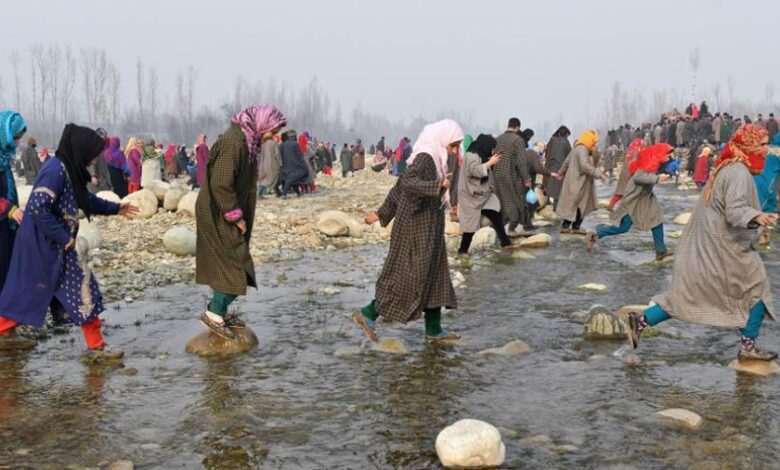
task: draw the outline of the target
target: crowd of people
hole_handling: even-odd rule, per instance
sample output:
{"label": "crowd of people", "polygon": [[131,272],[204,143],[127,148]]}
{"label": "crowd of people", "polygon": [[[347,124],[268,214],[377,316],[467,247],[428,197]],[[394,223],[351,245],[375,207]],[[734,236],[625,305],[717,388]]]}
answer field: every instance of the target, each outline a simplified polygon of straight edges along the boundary
{"label": "crowd of people", "polygon": [[[460,335],[441,326],[442,308],[457,308],[456,294],[451,281],[444,235],[446,217],[459,221],[463,232],[458,255],[465,257],[484,217],[494,229],[503,252],[518,248],[511,239],[533,235],[538,230],[533,223],[540,197],[548,198],[562,222],[559,232],[583,235],[585,249],[590,252],[600,240],[627,232],[632,227],[652,232],[658,261],[673,255],[664,244],[661,206],[654,194],[654,186],[667,180],[679,146],[704,146],[708,175],[700,179],[696,158],[691,171],[703,193],[677,248],[672,288],[654,299],[653,307],[630,315],[631,344],[636,348],[641,330],[668,318],[740,328],[740,360],[772,360],[776,354],[758,349],[755,345],[762,319],[774,316],[767,276],[755,244],[776,222],[780,142],[775,118],[740,125],[726,113],[711,115],[705,102],[682,113],[667,113],[656,126],[623,127],[609,131],[601,151],[597,131],[585,130],[570,144],[571,131],[562,125],[547,142],[530,145],[535,133],[513,117],[499,136],[483,133],[472,139],[455,121],[447,119],[426,125],[413,145],[405,136],[394,149],[382,138],[368,149],[372,171],[385,171],[397,177],[382,206],[364,216],[366,224],[392,225],[389,250],[371,302],[352,316],[371,341],[378,341],[377,320],[379,316],[404,323],[424,316],[426,341],[441,345],[460,339]],[[130,138],[123,151],[119,138],[75,124],[66,125],[55,153],[37,152],[34,138],[22,152],[22,175],[34,188],[25,208],[21,209],[12,169],[17,147],[28,130],[21,115],[7,110],[0,117],[0,341],[29,345],[29,340],[14,337],[17,324],[41,326],[48,310],[57,323],[74,323],[82,328],[91,358],[110,361],[122,355],[108,348],[100,332],[101,294],[95,277],[84,260],[89,246],[78,236],[79,215],[133,215],[139,210],[131,204],[107,202],[94,194],[109,189],[121,196],[137,191],[157,179],[174,179],[187,174],[193,186],[200,189],[196,206],[197,236],[196,282],[212,288],[209,304],[199,319],[213,333],[230,341],[243,322],[227,313],[232,302],[257,283],[249,246],[258,200],[270,193],[281,197],[315,191],[316,173],[331,175],[338,161],[342,178],[365,169],[367,151],[359,139],[351,146],[345,143],[336,159],[336,146],[290,129],[282,112],[270,105],[251,106],[236,114],[210,148],[203,134],[190,154],[184,145],[163,147],[152,140]],[[597,208],[596,180],[606,181],[618,166],[621,172],[610,207],[615,224],[589,232],[582,230],[583,220]]]}

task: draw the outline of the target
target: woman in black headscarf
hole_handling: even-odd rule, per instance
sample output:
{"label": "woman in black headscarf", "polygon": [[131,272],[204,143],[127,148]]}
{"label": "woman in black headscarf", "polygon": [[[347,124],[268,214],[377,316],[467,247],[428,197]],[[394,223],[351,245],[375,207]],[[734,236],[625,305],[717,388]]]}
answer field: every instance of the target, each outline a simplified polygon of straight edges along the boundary
{"label": "woman in black headscarf", "polygon": [[88,168],[100,155],[106,145],[105,139],[89,128],[68,124],[64,130],[55,156],[43,165],[26,207],[24,222],[20,227],[9,268],[9,275],[0,297],[0,340],[12,337],[17,323],[41,327],[49,307],[57,320],[76,324],[81,327],[89,350],[85,356],[91,361],[116,360],[123,356],[120,352],[107,350],[101,332],[99,314],[104,311],[102,297],[95,277],[88,266],[89,246],[84,238],[78,237],[80,209],[88,219],[92,214],[132,216],[139,211],[135,206],[110,202],[99,198],[86,189],[91,178]]}
{"label": "woman in black headscarf", "polygon": [[502,249],[508,250],[511,246],[511,242],[505,231],[500,213],[500,203],[497,197],[493,192],[490,176],[490,169],[499,162],[501,155],[494,153],[496,146],[496,139],[486,134],[480,134],[469,147],[464,155],[458,183],[459,216],[461,229],[463,233],[459,252],[459,256],[467,256],[474,234],[481,227],[481,219],[483,215],[489,219],[498,236],[501,243]]}
{"label": "woman in black headscarf", "polygon": [[[571,133],[566,126],[561,126],[553,135],[546,148],[546,153],[545,168],[551,173],[558,173],[564,162],[572,149],[571,145],[568,139]],[[562,181],[551,176],[545,176],[543,180],[543,186],[546,195],[554,200],[553,208],[557,207],[562,185]]]}

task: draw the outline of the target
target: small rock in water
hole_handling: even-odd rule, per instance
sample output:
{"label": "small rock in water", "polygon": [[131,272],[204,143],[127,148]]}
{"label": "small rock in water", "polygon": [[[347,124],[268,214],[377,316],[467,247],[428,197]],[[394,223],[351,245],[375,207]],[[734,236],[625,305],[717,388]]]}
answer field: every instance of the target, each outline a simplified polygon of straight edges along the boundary
{"label": "small rock in water", "polygon": [[404,343],[400,339],[388,337],[386,338],[382,338],[377,342],[372,344],[371,349],[374,351],[395,354],[406,354],[407,350]]}
{"label": "small rock in water", "polygon": [[364,350],[362,348],[355,346],[348,346],[337,349],[334,353],[334,356],[340,358],[345,357],[349,357],[358,355],[362,354]]}
{"label": "small rock in water", "polygon": [[580,289],[588,291],[598,292],[602,292],[606,291],[607,287],[606,285],[595,283],[589,283],[579,286]]}
{"label": "small rock in water", "polygon": [[529,252],[524,250],[517,250],[512,253],[512,258],[517,259],[531,260],[536,259],[536,256],[535,256]]}
{"label": "small rock in water", "polygon": [[488,349],[479,352],[476,354],[480,356],[485,355],[490,355],[513,356],[529,352],[533,350],[528,344],[520,340],[514,340],[501,347]]}
{"label": "small rock in water", "polygon": [[326,287],[322,291],[324,295],[328,296],[332,296],[341,293],[341,290],[333,287]]}
{"label": "small rock in water", "polygon": [[633,353],[629,353],[625,355],[624,355],[622,359],[622,362],[627,365],[632,366],[636,366],[641,364],[641,360],[638,355],[637,355]]}
{"label": "small rock in water", "polygon": [[729,367],[739,372],[752,374],[762,376],[769,376],[780,372],[780,366],[774,361],[748,360],[742,360],[734,359],[729,365]]}
{"label": "small rock in water", "polygon": [[601,305],[594,305],[589,311],[585,321],[584,332],[587,339],[623,339],[627,338],[627,326],[620,318]]}
{"label": "small rock in water", "polygon": [[656,413],[663,417],[672,419],[692,429],[698,428],[702,424],[703,418],[699,415],[686,409],[667,409]]}
{"label": "small rock in water", "polygon": [[670,231],[672,232],[668,232],[667,235],[668,237],[673,239],[677,239],[681,238],[682,234],[682,231]]}
{"label": "small rock in water", "polygon": [[552,237],[548,234],[544,233],[540,233],[524,239],[520,242],[520,246],[527,248],[541,248],[549,246],[552,242]]}
{"label": "small rock in water", "polygon": [[438,456],[443,466],[450,468],[472,468],[495,467],[502,465],[505,458],[505,447],[498,429],[486,422],[473,419],[465,419],[455,423],[441,431],[437,437],[435,445]]}
{"label": "small rock in water", "polygon": [[247,328],[233,328],[232,330],[236,337],[232,340],[225,339],[215,334],[210,331],[206,331],[191,339],[187,344],[185,349],[187,353],[196,354],[202,357],[230,355],[238,354],[246,352],[256,347],[259,343],[258,338],[251,329]]}
{"label": "small rock in water", "polygon": [[496,246],[496,242],[497,236],[495,230],[491,227],[483,227],[477,231],[474,235],[471,247],[475,249],[487,248],[491,248]]}
{"label": "small rock in water", "polygon": [[690,222],[691,214],[690,212],[686,212],[679,215],[675,218],[673,222],[678,225],[686,225]]}
{"label": "small rock in water", "polygon": [[122,460],[111,463],[108,468],[111,470],[134,470],[134,463],[129,460]]}

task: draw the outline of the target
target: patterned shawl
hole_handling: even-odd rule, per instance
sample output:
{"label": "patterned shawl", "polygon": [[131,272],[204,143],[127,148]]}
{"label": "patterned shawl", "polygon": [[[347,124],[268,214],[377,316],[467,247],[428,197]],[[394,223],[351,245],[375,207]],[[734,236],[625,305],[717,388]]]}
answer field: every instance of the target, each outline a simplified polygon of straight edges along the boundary
{"label": "patterned shawl", "polygon": [[253,105],[240,112],[233,117],[231,122],[238,125],[244,134],[248,145],[250,162],[254,163],[256,161],[260,151],[262,137],[265,133],[282,127],[286,125],[287,121],[284,115],[276,108],[270,105]]}
{"label": "patterned shawl", "polygon": [[721,169],[726,166],[731,164],[738,163],[744,164],[749,170],[751,174],[756,175],[761,174],[763,169],[768,148],[768,132],[764,127],[754,124],[746,124],[739,128],[724,149],[712,172],[705,191],[705,200],[709,203],[712,189],[715,178]]}

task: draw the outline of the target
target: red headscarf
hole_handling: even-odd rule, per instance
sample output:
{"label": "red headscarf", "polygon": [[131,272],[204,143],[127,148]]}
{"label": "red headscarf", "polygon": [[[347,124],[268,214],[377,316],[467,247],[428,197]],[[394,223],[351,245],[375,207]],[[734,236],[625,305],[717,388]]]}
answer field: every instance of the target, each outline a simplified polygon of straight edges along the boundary
{"label": "red headscarf", "polygon": [[308,146],[308,138],[306,134],[305,133],[301,135],[300,135],[298,139],[299,146],[301,150],[302,154],[306,154]]}
{"label": "red headscarf", "polygon": [[721,156],[718,160],[708,182],[707,188],[705,192],[705,198],[708,203],[709,201],[714,180],[720,170],[724,167],[731,164],[738,163],[744,164],[749,170],[751,174],[756,175],[761,174],[763,170],[768,147],[765,141],[768,141],[768,132],[766,128],[755,124],[746,124],[739,128],[724,149]]}
{"label": "red headscarf", "polygon": [[625,164],[629,165],[637,158],[639,154],[645,147],[643,139],[635,138],[633,142],[629,146],[625,158]]}
{"label": "red headscarf", "polygon": [[640,151],[638,157],[629,164],[629,172],[631,175],[635,174],[639,170],[654,174],[658,172],[662,164],[667,161],[669,155],[673,150],[673,146],[662,143],[658,144],[652,145]]}

